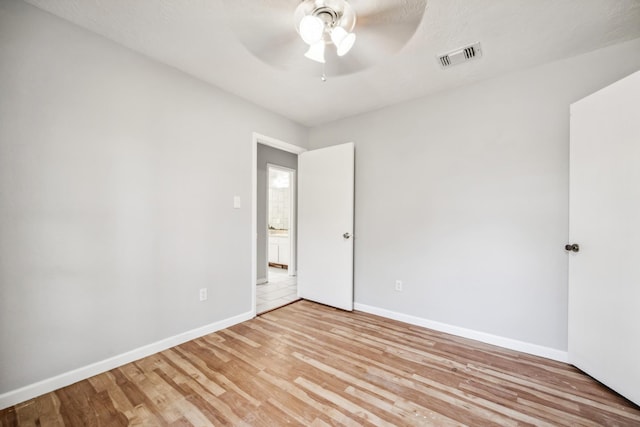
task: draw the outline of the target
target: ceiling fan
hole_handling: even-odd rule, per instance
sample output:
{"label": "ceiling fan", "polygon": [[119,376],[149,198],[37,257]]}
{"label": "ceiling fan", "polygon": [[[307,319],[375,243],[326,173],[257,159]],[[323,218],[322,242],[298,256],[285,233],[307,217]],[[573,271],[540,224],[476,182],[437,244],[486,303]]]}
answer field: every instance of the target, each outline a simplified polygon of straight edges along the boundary
{"label": "ceiling fan", "polygon": [[426,7],[427,0],[224,0],[229,25],[240,41],[251,53],[267,64],[286,71],[317,73],[320,66],[324,75],[336,76],[354,73],[372,66],[381,60],[400,50],[412,37],[421,21]]}

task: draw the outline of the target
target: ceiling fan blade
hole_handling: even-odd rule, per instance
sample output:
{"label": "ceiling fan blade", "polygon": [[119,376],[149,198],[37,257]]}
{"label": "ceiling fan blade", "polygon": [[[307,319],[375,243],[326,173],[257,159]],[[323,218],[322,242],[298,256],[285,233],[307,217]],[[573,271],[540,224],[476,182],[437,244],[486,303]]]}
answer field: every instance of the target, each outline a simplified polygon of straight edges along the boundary
{"label": "ceiling fan blade", "polygon": [[286,39],[266,38],[254,44],[255,51],[250,51],[261,60],[266,63],[277,68],[286,69],[290,69],[296,58],[303,58],[306,51],[305,45],[296,38],[292,39]]}
{"label": "ceiling fan blade", "polygon": [[352,52],[356,53],[367,48],[371,48],[381,56],[393,54],[402,49],[415,33],[417,26],[411,26],[400,23],[389,23],[387,24],[371,25],[358,29],[357,34],[357,50],[355,44]]}
{"label": "ceiling fan blade", "polygon": [[360,0],[352,0],[350,3],[354,9],[357,15],[358,25],[363,26],[374,24],[389,23],[403,23],[407,24],[420,22],[426,8],[427,0],[384,0],[380,1]]}
{"label": "ceiling fan blade", "polygon": [[354,31],[357,37],[355,45],[347,55],[338,59],[341,63],[338,71],[344,74],[356,72],[374,65],[383,59],[400,51],[413,36],[421,21],[426,7],[426,0],[387,0],[381,1],[353,0],[352,4],[354,8],[362,8],[356,11],[358,18]]}
{"label": "ceiling fan blade", "polygon": [[[365,43],[358,44],[356,40],[356,44],[349,53],[342,57],[338,57],[334,49],[327,49],[326,58],[326,63],[325,67],[327,76],[338,76],[356,73],[371,67],[375,65],[388,56],[389,47],[385,45]],[[381,42],[387,42],[387,39],[383,38]],[[394,44],[393,49],[398,49]]]}
{"label": "ceiling fan blade", "polygon": [[279,68],[287,68],[287,64],[293,56],[303,56],[305,51],[305,45],[296,32],[293,17],[293,12],[298,2],[294,0],[224,0],[225,11],[227,15],[227,24],[242,44],[253,54],[263,61]]}

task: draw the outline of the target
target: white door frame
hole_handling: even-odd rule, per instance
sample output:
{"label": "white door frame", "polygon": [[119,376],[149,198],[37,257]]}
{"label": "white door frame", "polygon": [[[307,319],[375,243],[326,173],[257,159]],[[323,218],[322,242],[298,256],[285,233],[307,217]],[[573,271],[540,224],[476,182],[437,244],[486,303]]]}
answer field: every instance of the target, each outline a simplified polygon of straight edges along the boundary
{"label": "white door frame", "polygon": [[290,221],[289,228],[289,259],[287,271],[288,276],[296,276],[296,239],[297,233],[296,227],[297,225],[295,220],[297,208],[296,189],[296,170],[273,163],[267,163],[266,195],[266,207],[265,211],[267,215],[267,224],[265,248],[265,252],[267,255],[266,264],[267,270],[267,281],[268,279],[268,269],[269,263],[268,259],[269,231],[268,214],[269,216],[269,202],[270,204],[269,193],[270,186],[269,179],[269,170],[274,169],[283,172],[289,173],[290,179],[289,191],[290,195],[289,214]]}
{"label": "white door frame", "polygon": [[252,207],[251,220],[252,224],[251,241],[251,305],[252,317],[256,317],[256,292],[257,270],[257,152],[258,144],[262,144],[284,151],[298,155],[308,150],[301,147],[273,138],[254,132],[252,135],[252,158],[251,162],[252,178]]}

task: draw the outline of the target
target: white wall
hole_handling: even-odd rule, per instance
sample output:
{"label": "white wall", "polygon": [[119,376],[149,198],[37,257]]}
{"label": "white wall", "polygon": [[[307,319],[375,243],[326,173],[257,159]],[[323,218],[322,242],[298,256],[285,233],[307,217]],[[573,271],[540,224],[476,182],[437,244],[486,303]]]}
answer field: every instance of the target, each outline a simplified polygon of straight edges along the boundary
{"label": "white wall", "polygon": [[[19,1],[0,1],[0,395],[180,333],[251,311],[251,164],[253,131],[287,141],[305,143],[308,130],[238,98],[143,57]],[[198,302],[198,289],[206,286],[210,292],[207,302]],[[233,209],[233,195],[242,197],[242,209]]]}
{"label": "white wall", "polygon": [[[640,68],[640,39],[584,55],[487,81],[314,128],[310,134],[310,148],[350,141],[356,142],[355,303],[561,351],[567,349],[567,259],[563,248],[568,236],[569,104],[592,92]],[[394,292],[394,279],[404,280],[404,292]]]}

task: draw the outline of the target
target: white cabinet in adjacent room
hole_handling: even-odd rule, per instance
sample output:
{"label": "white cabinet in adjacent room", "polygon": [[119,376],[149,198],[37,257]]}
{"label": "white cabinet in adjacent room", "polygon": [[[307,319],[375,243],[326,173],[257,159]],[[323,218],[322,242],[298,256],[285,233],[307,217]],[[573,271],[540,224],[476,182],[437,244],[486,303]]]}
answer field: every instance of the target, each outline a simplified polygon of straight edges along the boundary
{"label": "white cabinet in adjacent room", "polygon": [[269,237],[268,250],[268,262],[271,264],[275,264],[280,265],[285,267],[289,265],[290,259],[290,250],[289,239],[288,235],[274,235],[270,233]]}

